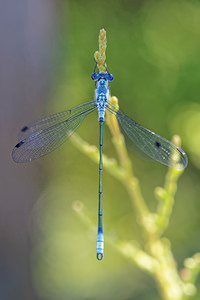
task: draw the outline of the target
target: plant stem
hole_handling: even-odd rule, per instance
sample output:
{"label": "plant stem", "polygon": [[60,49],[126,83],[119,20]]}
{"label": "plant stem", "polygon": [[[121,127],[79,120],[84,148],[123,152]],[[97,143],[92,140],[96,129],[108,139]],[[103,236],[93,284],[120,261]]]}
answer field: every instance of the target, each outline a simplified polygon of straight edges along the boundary
{"label": "plant stem", "polygon": [[[138,245],[119,240],[115,240],[111,237],[107,237],[109,242],[123,255],[135,263],[141,268],[147,271],[153,276],[157,283],[163,299],[168,300],[186,300],[190,295],[185,292],[185,284],[179,275],[177,268],[171,249],[169,240],[165,238],[161,238],[161,235],[167,227],[169,223],[169,219],[173,209],[174,198],[177,188],[177,181],[182,172],[181,170],[169,169],[165,182],[164,188],[156,188],[156,196],[160,202],[156,213],[151,213],[148,208],[145,202],[140,189],[139,181],[134,174],[131,162],[128,155],[123,135],[121,134],[118,122],[116,116],[107,112],[106,115],[106,122],[112,134],[112,140],[119,158],[119,163],[114,159],[109,158],[103,154],[103,162],[104,168],[114,177],[122,182],[127,190],[133,205],[137,218],[145,236],[145,243],[144,247],[146,251],[141,250]],[[74,145],[96,163],[99,163],[99,150],[94,146],[90,145],[81,139],[78,135],[74,134],[70,139]],[[105,72],[106,50],[107,43],[106,38],[106,31],[101,29],[99,39],[99,51],[95,52],[95,58],[99,72]],[[93,223],[86,208],[82,204],[75,207],[75,210],[87,224],[93,228]],[[118,99],[110,96],[109,100],[115,107],[118,111]]]}

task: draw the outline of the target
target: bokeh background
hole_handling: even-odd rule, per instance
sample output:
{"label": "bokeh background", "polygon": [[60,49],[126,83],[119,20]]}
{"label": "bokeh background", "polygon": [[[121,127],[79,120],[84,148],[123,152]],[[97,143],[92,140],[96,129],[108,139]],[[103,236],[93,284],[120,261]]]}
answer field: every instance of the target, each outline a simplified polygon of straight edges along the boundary
{"label": "bokeh background", "polygon": [[[155,283],[152,278],[118,253],[110,244],[105,242],[105,258],[100,262],[95,259],[96,236],[71,208],[76,200],[83,202],[93,218],[97,221],[98,193],[98,166],[77,150],[69,141],[53,153],[30,164],[15,164],[11,158],[12,147],[17,143],[17,134],[20,128],[31,121],[67,109],[94,98],[94,84],[90,78],[94,65],[93,54],[98,48],[98,35],[101,28],[106,28],[108,38],[107,63],[109,70],[115,77],[111,87],[111,93],[118,97],[121,109],[139,123],[169,139],[176,133],[182,137],[182,147],[188,153],[189,164],[180,180],[170,224],[165,235],[171,242],[174,255],[179,268],[183,267],[183,260],[200,250],[200,200],[200,64],[200,1],[170,1],[136,0],[94,1],[12,0],[1,0],[0,5],[0,134],[1,141],[0,188],[0,300],[105,299],[132,299],[136,300],[149,299],[161,299]],[[125,189],[105,171],[103,175],[104,197],[104,228],[107,234],[127,240],[135,240],[143,244],[143,238],[129,198]],[[167,168],[159,163],[145,160],[131,153],[134,170],[140,181],[143,194],[151,210],[155,209],[157,204],[154,195],[154,187],[163,185]],[[97,117],[95,113],[85,119],[78,131],[79,135],[91,144],[98,145],[98,126]],[[116,157],[109,130],[105,125],[104,136],[104,152],[110,157]],[[200,299],[197,294],[193,299]]]}

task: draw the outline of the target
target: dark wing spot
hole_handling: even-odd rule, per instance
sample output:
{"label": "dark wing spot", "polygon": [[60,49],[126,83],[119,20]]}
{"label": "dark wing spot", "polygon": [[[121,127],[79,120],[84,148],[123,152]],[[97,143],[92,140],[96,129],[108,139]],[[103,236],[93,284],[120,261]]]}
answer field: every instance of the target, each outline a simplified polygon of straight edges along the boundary
{"label": "dark wing spot", "polygon": [[24,144],[24,143],[25,142],[21,141],[14,147],[17,148],[18,148]]}
{"label": "dark wing spot", "polygon": [[161,146],[161,145],[157,140],[155,143],[156,147],[160,148]]}
{"label": "dark wing spot", "polygon": [[29,129],[28,126],[24,126],[21,130],[23,132],[27,131]]}

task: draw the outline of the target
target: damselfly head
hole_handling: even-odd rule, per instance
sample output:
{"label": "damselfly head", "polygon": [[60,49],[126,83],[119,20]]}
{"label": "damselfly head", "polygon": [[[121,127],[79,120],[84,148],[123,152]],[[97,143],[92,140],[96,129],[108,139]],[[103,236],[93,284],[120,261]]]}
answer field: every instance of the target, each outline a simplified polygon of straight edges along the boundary
{"label": "damselfly head", "polygon": [[102,72],[100,73],[95,73],[95,72],[91,75],[91,79],[95,81],[97,81],[101,79],[105,79],[107,81],[112,81],[114,78],[113,74],[109,73]]}

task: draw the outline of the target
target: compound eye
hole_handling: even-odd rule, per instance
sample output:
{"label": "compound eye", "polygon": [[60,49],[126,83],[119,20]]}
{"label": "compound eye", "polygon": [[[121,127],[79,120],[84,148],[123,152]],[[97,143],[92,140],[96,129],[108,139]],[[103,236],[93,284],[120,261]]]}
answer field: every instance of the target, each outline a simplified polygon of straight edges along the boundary
{"label": "compound eye", "polygon": [[108,76],[108,80],[111,81],[115,78],[114,77],[113,74],[109,73]]}
{"label": "compound eye", "polygon": [[97,76],[98,78],[97,73],[93,73],[91,76],[92,81],[93,80],[97,80]]}

